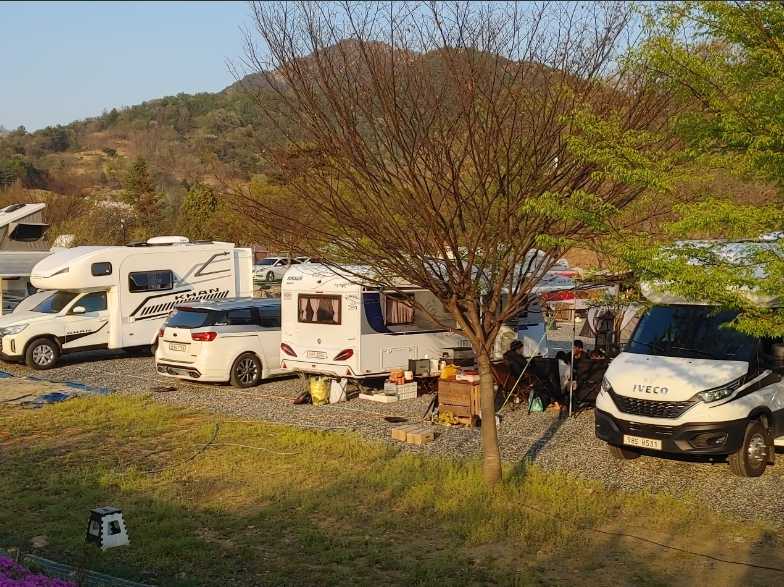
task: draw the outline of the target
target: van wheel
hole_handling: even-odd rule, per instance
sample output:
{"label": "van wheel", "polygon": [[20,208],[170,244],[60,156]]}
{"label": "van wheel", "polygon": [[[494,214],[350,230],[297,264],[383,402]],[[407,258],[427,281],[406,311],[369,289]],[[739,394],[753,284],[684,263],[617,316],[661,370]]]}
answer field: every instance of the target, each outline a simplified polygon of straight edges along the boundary
{"label": "van wheel", "polygon": [[621,460],[632,460],[637,458],[641,456],[639,452],[635,450],[626,448],[624,447],[607,444],[608,449],[609,453],[614,459]]}
{"label": "van wheel", "polygon": [[42,338],[32,342],[28,347],[25,353],[25,362],[28,367],[39,370],[46,370],[55,366],[60,356],[60,351],[58,345],[53,340],[46,338]]}
{"label": "van wheel", "polygon": [[273,271],[268,271],[266,275],[266,281],[271,282],[271,281],[275,281],[275,275]]}
{"label": "van wheel", "polygon": [[769,454],[768,432],[761,422],[754,420],[747,425],[743,441],[739,449],[728,457],[729,466],[733,474],[742,477],[760,477],[764,472],[767,465]]}
{"label": "van wheel", "polygon": [[230,383],[235,387],[246,388],[258,385],[261,380],[262,365],[258,358],[252,353],[244,353],[237,358],[232,366]]}

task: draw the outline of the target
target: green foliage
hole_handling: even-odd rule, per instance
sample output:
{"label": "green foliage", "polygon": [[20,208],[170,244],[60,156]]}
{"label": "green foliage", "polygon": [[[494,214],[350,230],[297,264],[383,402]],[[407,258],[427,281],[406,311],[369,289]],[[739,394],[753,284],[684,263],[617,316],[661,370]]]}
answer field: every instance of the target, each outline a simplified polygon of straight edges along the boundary
{"label": "green foliage", "polygon": [[218,238],[215,233],[218,217],[223,215],[223,209],[219,213],[220,203],[213,189],[198,182],[190,186],[180,206],[178,216],[177,232],[194,240],[205,240]]}
{"label": "green foliage", "polygon": [[[685,147],[683,155],[692,159],[697,166],[723,168],[737,175],[764,179],[780,187],[784,186],[784,13],[784,5],[777,3],[684,2],[654,5],[648,23],[656,33],[642,50],[640,62],[661,79],[661,90],[673,93],[678,99],[680,112],[672,122]],[[778,202],[756,205],[708,196],[700,201],[677,205],[663,231],[666,242],[651,242],[647,235],[620,233],[605,243],[606,252],[652,286],[685,299],[705,302],[740,311],[732,326],[756,336],[784,336],[784,312],[772,306],[784,302],[784,252],[779,243],[749,244],[731,251],[717,242],[701,242],[692,239],[725,239],[733,241],[757,241],[761,235],[784,230],[784,211]],[[677,185],[657,162],[643,166],[653,171],[651,185],[659,187],[663,193],[677,193]],[[625,152],[623,160],[634,161],[634,145]],[[596,150],[590,142],[583,147]]]}
{"label": "green foliage", "polygon": [[784,43],[784,4],[769,2],[676,2],[656,7],[657,34],[645,48],[653,68],[661,74],[665,90],[676,92],[691,107],[676,121],[680,134],[694,154],[722,161],[739,172],[759,175],[781,185],[784,180]]}
{"label": "green foliage", "polygon": [[142,158],[137,158],[128,171],[124,184],[123,198],[126,203],[132,206],[138,216],[138,231],[140,236],[155,234],[161,223],[162,196],[157,190],[148,169],[147,162]]}

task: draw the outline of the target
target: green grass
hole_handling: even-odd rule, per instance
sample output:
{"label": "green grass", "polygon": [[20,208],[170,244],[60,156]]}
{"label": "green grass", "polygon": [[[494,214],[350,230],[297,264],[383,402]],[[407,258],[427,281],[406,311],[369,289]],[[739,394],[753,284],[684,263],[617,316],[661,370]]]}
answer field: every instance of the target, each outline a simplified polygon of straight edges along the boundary
{"label": "green grass", "polygon": [[[636,495],[607,491],[599,484],[548,473],[532,466],[509,469],[502,484],[490,491],[483,485],[478,462],[423,457],[344,434],[310,431],[256,422],[236,422],[212,415],[165,407],[148,398],[113,396],[72,401],[35,411],[9,410],[0,413],[0,546],[29,548],[31,537],[45,535],[50,544],[39,554],[120,576],[165,585],[337,584],[507,584],[574,583],[576,576],[600,584],[668,584],[702,568],[690,557],[583,530],[592,526],[667,539],[738,559],[748,555],[740,545],[779,539],[769,529],[720,519],[689,503],[662,496]],[[88,510],[101,505],[115,505],[124,511],[132,545],[103,552],[83,545]],[[213,444],[201,451],[215,431],[219,430]]]}

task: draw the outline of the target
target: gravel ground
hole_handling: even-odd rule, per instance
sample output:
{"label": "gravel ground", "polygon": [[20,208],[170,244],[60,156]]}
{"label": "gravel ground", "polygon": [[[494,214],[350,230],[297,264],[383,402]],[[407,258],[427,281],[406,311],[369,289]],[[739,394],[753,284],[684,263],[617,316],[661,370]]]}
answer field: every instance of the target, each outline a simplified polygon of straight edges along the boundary
{"label": "gravel ground", "polygon": [[[649,457],[618,463],[609,456],[605,446],[594,437],[592,412],[588,411],[562,421],[552,412],[529,414],[522,408],[505,412],[499,431],[503,459],[515,463],[530,460],[547,469],[601,481],[611,488],[657,492],[698,501],[715,510],[747,519],[757,518],[775,526],[784,527],[784,458],[757,480],[732,477],[725,463],[689,462]],[[291,402],[301,389],[297,378],[273,380],[250,390],[240,390],[221,385],[189,383],[156,375],[152,358],[105,352],[68,355],[61,366],[45,373],[34,372],[54,381],[74,381],[109,388],[121,393],[147,393],[156,385],[176,386],[176,391],[153,394],[160,402],[209,410],[245,419],[258,419],[307,427],[355,431],[370,439],[392,442],[389,435],[393,425],[385,421],[384,416],[401,416],[414,421],[423,415],[431,399],[428,395],[391,405],[359,400],[319,407],[308,405],[296,406]],[[396,444],[414,452],[462,457],[480,455],[479,430],[439,427],[439,434],[435,441],[423,447]],[[0,368],[18,375],[32,374],[32,370],[20,365],[0,364]]]}

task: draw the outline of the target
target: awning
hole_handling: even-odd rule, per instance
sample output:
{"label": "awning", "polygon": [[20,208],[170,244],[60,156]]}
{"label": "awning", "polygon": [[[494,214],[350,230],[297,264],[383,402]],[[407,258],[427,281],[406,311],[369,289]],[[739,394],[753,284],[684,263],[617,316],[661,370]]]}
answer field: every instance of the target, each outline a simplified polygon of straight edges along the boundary
{"label": "awning", "polygon": [[51,254],[51,251],[34,251],[26,252],[7,251],[5,252],[0,252],[0,278],[22,277],[26,277],[30,275],[33,267],[40,261]]}

